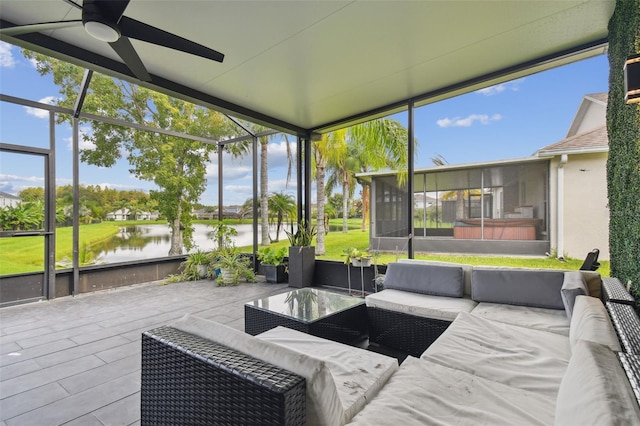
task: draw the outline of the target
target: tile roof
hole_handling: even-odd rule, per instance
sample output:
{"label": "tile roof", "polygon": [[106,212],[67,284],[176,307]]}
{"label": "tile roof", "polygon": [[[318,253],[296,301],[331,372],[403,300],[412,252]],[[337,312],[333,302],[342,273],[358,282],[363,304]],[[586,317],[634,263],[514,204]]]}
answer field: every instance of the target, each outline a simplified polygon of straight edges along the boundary
{"label": "tile roof", "polygon": [[608,101],[608,92],[601,92],[603,93],[599,93],[589,94],[585,95],[585,98],[589,98],[603,103],[606,104]]}
{"label": "tile roof", "polygon": [[544,155],[566,153],[591,152],[595,151],[604,152],[608,150],[608,135],[606,125],[604,125],[593,129],[570,137],[542,148],[535,153],[539,156]]}

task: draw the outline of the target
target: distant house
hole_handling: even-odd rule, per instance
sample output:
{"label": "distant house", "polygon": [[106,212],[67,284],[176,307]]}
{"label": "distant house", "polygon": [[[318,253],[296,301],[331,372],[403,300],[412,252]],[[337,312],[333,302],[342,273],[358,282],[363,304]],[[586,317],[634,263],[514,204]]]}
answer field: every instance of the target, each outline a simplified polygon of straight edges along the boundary
{"label": "distant house", "polygon": [[144,211],[136,211],[134,218],[134,213],[131,209],[123,208],[106,214],[106,219],[114,221],[137,220],[157,220],[159,216],[159,212],[154,212],[152,213]]}
{"label": "distant house", "polygon": [[[422,217],[413,216],[412,243],[415,251],[457,253],[542,255],[554,252],[576,258],[583,258],[593,248],[600,248],[600,258],[608,260],[608,218],[606,178],[606,163],[608,155],[608,139],[605,122],[607,94],[585,95],[564,140],[539,149],[531,157],[458,165],[447,165],[414,170],[412,199],[414,207],[423,207]],[[406,186],[397,185],[396,172],[378,172],[357,175],[371,184],[371,198],[370,245],[381,250],[397,250],[407,246],[409,233],[408,222],[408,196]],[[429,199],[431,206],[425,206]]]}
{"label": "distant house", "polygon": [[215,218],[217,218],[217,212],[210,210],[212,209],[203,208],[202,209],[198,209],[194,210],[193,211],[192,213],[195,219],[202,220],[211,220]]}
{"label": "distant house", "polygon": [[22,200],[20,197],[1,191],[0,192],[0,209],[3,209],[9,207],[14,207],[22,202]]}

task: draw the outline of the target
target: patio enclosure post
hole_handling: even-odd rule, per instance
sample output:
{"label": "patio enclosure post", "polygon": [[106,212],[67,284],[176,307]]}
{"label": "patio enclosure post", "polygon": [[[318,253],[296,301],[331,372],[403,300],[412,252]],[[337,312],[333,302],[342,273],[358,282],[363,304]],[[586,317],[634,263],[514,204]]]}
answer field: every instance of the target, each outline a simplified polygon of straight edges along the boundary
{"label": "patio enclosure post", "polygon": [[414,188],[414,143],[415,137],[414,133],[415,129],[414,122],[414,109],[415,107],[413,99],[408,104],[408,145],[407,150],[408,154],[407,161],[408,168],[407,185],[407,191],[408,195],[407,199],[408,205],[408,240],[407,244],[408,258],[413,260],[414,256],[413,238],[414,230],[414,222],[413,224],[414,208],[413,196]]}

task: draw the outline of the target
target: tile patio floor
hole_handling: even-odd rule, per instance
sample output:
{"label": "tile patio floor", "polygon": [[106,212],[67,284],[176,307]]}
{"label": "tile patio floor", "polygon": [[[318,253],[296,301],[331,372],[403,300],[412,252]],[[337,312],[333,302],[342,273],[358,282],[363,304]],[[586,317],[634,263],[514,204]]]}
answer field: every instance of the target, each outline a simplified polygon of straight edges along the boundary
{"label": "tile patio floor", "polygon": [[244,330],[244,302],[287,291],[287,284],[242,284],[236,287],[215,287],[211,280],[163,285],[156,282],[0,309],[0,426],[29,425],[135,425],[140,423],[139,393],[140,389],[141,332],[172,322],[187,313],[207,318]]}

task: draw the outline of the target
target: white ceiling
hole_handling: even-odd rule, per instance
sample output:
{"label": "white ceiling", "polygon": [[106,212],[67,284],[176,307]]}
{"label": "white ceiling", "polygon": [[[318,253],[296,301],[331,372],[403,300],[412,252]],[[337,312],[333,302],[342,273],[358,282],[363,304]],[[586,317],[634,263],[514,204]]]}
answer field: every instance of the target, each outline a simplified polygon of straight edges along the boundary
{"label": "white ceiling", "polygon": [[[608,21],[615,6],[615,0],[488,1],[179,1],[131,0],[125,15],[217,50],[226,55],[223,64],[135,40],[131,41],[152,76],[158,76],[149,86],[168,93],[183,92],[180,96],[228,113],[292,132],[325,131],[362,119],[405,108],[407,100],[412,99],[419,105],[575,60],[604,52]],[[0,35],[3,40],[56,56],[98,71],[133,80],[120,65],[121,61],[108,45],[92,38],[80,27],[47,32],[46,37]],[[80,10],[61,0],[2,0],[0,15],[4,26],[81,18]],[[54,41],[61,41],[99,55],[88,62],[85,52],[71,52],[69,47]]]}

